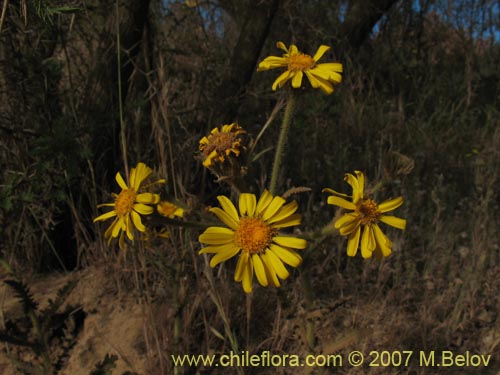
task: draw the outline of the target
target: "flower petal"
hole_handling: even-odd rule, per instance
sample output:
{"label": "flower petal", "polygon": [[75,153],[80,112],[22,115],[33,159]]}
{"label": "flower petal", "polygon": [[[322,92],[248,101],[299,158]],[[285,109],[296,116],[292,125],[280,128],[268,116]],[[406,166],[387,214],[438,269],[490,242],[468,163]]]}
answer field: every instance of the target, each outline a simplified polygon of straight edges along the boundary
{"label": "flower petal", "polygon": [[356,255],[359,245],[360,238],[361,232],[361,228],[359,225],[357,228],[349,237],[347,248],[347,255],[352,257]]}
{"label": "flower petal", "polygon": [[280,208],[268,221],[268,223],[272,223],[285,219],[290,216],[293,215],[298,208],[298,203],[295,201],[293,201],[289,203]]}
{"label": "flower petal", "polygon": [[253,264],[252,259],[248,256],[245,266],[243,270],[242,281],[242,285],[245,292],[246,293],[251,293],[252,291],[253,277]]}
{"label": "flower petal", "polygon": [[265,211],[263,212],[262,216],[263,220],[268,221],[283,205],[286,201],[285,199],[279,196],[275,196],[269,204]]}
{"label": "flower petal", "polygon": [[301,70],[297,70],[297,71],[291,73],[292,77],[293,75],[292,82],[292,84],[291,82],[293,88],[300,88],[302,81],[303,76],[303,72]]}
{"label": "flower petal", "polygon": [[257,254],[253,254],[252,256],[252,260],[254,268],[255,274],[259,283],[263,286],[266,287],[268,286],[268,282],[264,265],[260,257],[261,256]]}
{"label": "flower petal", "polygon": [[225,211],[217,207],[210,208],[210,212],[214,213],[220,220],[232,229],[235,230],[238,228],[238,222],[234,220],[232,216]]}
{"label": "flower petal", "polygon": [[233,220],[237,223],[239,220],[238,214],[236,209],[234,205],[231,201],[230,199],[225,196],[222,195],[217,197],[218,200],[221,206],[226,213],[230,215]]}
{"label": "flower petal", "polygon": [[287,279],[289,277],[289,273],[278,256],[272,252],[268,250],[267,249],[265,253],[268,258],[269,261],[277,275],[277,276],[283,280]]}
{"label": "flower petal", "polygon": [[385,257],[389,256],[392,252],[391,247],[392,243],[382,231],[379,227],[377,224],[373,225],[373,230],[374,236],[378,246],[377,246],[380,251],[382,256]]}
{"label": "flower petal", "polygon": [[216,253],[223,252],[235,247],[237,245],[233,242],[230,242],[225,244],[219,245],[206,246],[201,249],[198,253],[199,254],[204,254],[206,253],[211,254]]}
{"label": "flower petal", "polygon": [[[146,231],[146,227],[143,224],[140,215],[134,211],[132,211],[130,215],[133,223],[136,228],[141,232],[145,232]],[[127,230],[129,226],[128,224],[127,228]]]}
{"label": "flower petal", "polygon": [[329,95],[333,93],[334,89],[332,84],[326,80],[314,74],[314,70],[310,70],[305,72],[312,87],[315,88],[320,88],[325,94]]}
{"label": "flower petal", "polygon": [[106,220],[117,215],[116,211],[113,210],[100,215],[101,216],[96,217],[93,221],[94,223],[98,221],[101,221]]}
{"label": "flower petal", "polygon": [[272,90],[275,91],[278,87],[282,87],[292,76],[291,77],[291,72],[288,70],[286,70],[275,80],[272,86]]}
{"label": "flower petal", "polygon": [[274,242],[279,245],[289,248],[300,249],[305,249],[307,246],[307,241],[303,239],[294,237],[281,236],[277,236],[272,238],[273,242]]}
{"label": "flower petal", "polygon": [[115,178],[118,184],[122,190],[127,190],[128,188],[128,187],[123,178],[119,172],[118,171],[115,177]]}
{"label": "flower petal", "polygon": [[356,209],[356,205],[355,204],[344,199],[333,195],[328,197],[327,202],[328,204],[333,205],[339,206],[346,209],[350,210],[354,210]]}
{"label": "flower petal", "polygon": [[282,228],[299,225],[301,224],[301,215],[296,213],[296,214],[291,215],[288,217],[279,221],[275,222],[271,225],[273,229],[274,228]]}
{"label": "flower petal", "polygon": [[256,197],[254,194],[246,193],[241,193],[239,199],[239,205],[240,215],[243,216],[247,215],[248,216],[253,216],[255,212],[256,204]]}
{"label": "flower petal", "polygon": [[361,251],[362,257],[366,259],[371,258],[373,252],[376,246],[375,238],[371,229],[371,225],[365,225],[361,238]]}
{"label": "flower petal", "polygon": [[394,210],[403,204],[403,200],[402,196],[389,200],[387,200],[378,205],[378,207],[379,211],[383,213]]}
{"label": "flower petal", "polygon": [[406,226],[406,220],[394,216],[390,216],[382,215],[379,218],[380,221],[385,223],[396,228],[403,230],[405,230]]}
{"label": "flower petal", "polygon": [[159,194],[147,193],[141,193],[136,196],[136,201],[140,203],[151,204],[156,204],[159,202],[160,198]]}
{"label": "flower petal", "polygon": [[248,262],[249,253],[244,251],[240,255],[238,259],[235,272],[234,279],[237,282],[241,282],[243,277],[244,269],[246,267],[246,263]]}
{"label": "flower petal", "polygon": [[316,63],[324,54],[324,53],[330,49],[330,47],[325,45],[320,45],[320,46],[317,51],[313,57],[313,59]]}
{"label": "flower petal", "polygon": [[259,200],[256,207],[256,214],[258,215],[262,215],[265,210],[271,202],[273,199],[273,197],[268,190],[264,190],[264,191],[259,199]]}
{"label": "flower petal", "polygon": [[302,258],[298,253],[291,249],[289,249],[279,246],[275,244],[270,244],[269,249],[269,251],[273,252],[276,255],[285,263],[291,266],[296,268],[297,267],[302,263]]}
{"label": "flower petal", "polygon": [[275,287],[279,287],[280,283],[276,273],[276,271],[271,260],[269,258],[267,251],[265,252],[260,255],[264,265],[265,265],[266,273],[268,281],[268,282],[272,283]]}
{"label": "flower petal", "polygon": [[225,261],[231,258],[237,254],[240,250],[239,246],[234,245],[233,247],[229,247],[223,251],[216,253],[216,255],[211,258],[210,263],[210,267],[213,268],[216,266],[220,263]]}
{"label": "flower petal", "polygon": [[234,241],[234,231],[228,228],[220,227],[209,227],[199,236],[198,241],[209,245],[220,245],[225,244],[229,242]]}
{"label": "flower petal", "polygon": [[144,215],[148,215],[152,213],[153,213],[154,209],[152,207],[145,205],[141,203],[136,203],[135,205],[134,203],[133,210],[134,210],[138,213]]}

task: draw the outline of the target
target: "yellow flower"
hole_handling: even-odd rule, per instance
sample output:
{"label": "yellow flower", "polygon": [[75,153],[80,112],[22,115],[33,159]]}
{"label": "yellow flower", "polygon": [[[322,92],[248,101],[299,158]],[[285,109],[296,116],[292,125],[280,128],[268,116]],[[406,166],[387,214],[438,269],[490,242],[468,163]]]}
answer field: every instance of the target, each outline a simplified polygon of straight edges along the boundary
{"label": "yellow flower", "polygon": [[[389,256],[392,251],[392,243],[387,236],[383,233],[378,224],[379,221],[402,230],[406,228],[406,220],[391,216],[384,215],[384,213],[391,211],[402,205],[403,201],[402,197],[387,200],[380,204],[378,204],[371,199],[364,197],[364,177],[363,173],[359,171],[355,171],[356,176],[349,173],[346,174],[344,180],[353,188],[352,202],[340,197],[348,197],[347,195],[339,193],[327,188],[322,191],[334,194],[328,198],[328,204],[335,205],[353,211],[344,215],[335,222],[334,227],[339,230],[340,234],[349,238],[348,242],[347,251],[347,256],[355,256],[360,244],[361,250],[361,254],[363,258],[371,258],[373,251],[378,259]],[[364,228],[361,234],[361,227],[365,227]]]}
{"label": "yellow flower", "polygon": [[124,245],[124,232],[130,240],[134,239],[133,229],[134,227],[141,232],[145,232],[146,228],[143,224],[140,215],[149,215],[155,210],[150,205],[158,203],[160,198],[158,194],[148,193],[138,193],[141,183],[152,173],[152,169],[146,166],[143,162],[139,162],[136,167],[131,169],[130,176],[130,185],[128,186],[119,172],[116,175],[116,180],[122,191],[118,194],[113,194],[115,199],[114,203],[108,203],[99,205],[98,207],[108,206],[114,208],[113,210],[103,214],[94,219],[94,222],[107,220],[114,217],[115,219],[105,232],[104,236],[109,242],[120,235],[119,244],[122,249]]}
{"label": "yellow flower", "polygon": [[308,243],[303,239],[279,234],[279,229],[299,225],[301,221],[301,216],[295,213],[298,207],[297,202],[293,201],[285,205],[285,199],[278,196],[273,197],[266,189],[257,203],[255,194],[244,193],[239,195],[239,213],[231,201],[226,196],[218,196],[218,200],[222,208],[215,207],[210,209],[221,221],[229,227],[209,227],[199,237],[200,242],[208,245],[201,250],[199,254],[208,253],[215,254],[210,261],[211,268],[239,254],[234,280],[241,283],[246,294],[252,292],[253,274],[255,274],[259,283],[263,286],[273,285],[279,287],[280,283],[278,278],[285,280],[289,275],[284,263],[296,268],[302,263],[302,257],[293,249],[304,249]]}
{"label": "yellow flower", "polygon": [[199,142],[199,148],[203,156],[203,165],[208,168],[212,166],[216,163],[222,164],[231,153],[238,157],[242,149],[243,149],[241,135],[246,132],[236,123],[233,123],[228,125],[223,125],[219,128],[214,128],[208,136],[209,137],[203,137]]}
{"label": "yellow flower", "polygon": [[288,49],[282,41],[277,43],[277,47],[287,52],[282,57],[270,56],[264,59],[259,65],[257,70],[262,71],[277,68],[283,68],[287,69],[274,82],[272,87],[273,91],[282,86],[291,79],[292,88],[297,88],[301,87],[303,75],[305,74],[313,88],[319,88],[326,94],[331,94],[334,90],[332,83],[340,83],[342,79],[341,73],[343,72],[343,67],[341,63],[325,63],[317,64],[318,61],[330,47],[325,45],[321,45],[313,57],[300,52],[296,46],[292,44]]}
{"label": "yellow flower", "polygon": [[162,201],[158,203],[157,208],[158,213],[161,215],[169,218],[172,219],[176,216],[182,218],[184,215],[184,209],[180,207],[179,207],[172,203],[167,201]]}

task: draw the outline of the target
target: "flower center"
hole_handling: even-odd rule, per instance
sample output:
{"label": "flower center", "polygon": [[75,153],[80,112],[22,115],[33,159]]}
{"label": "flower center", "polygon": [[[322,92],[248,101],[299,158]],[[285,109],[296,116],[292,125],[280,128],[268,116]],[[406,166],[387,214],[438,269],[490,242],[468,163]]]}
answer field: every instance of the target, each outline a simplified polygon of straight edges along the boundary
{"label": "flower center", "polygon": [[132,211],[135,201],[136,197],[136,192],[132,189],[126,189],[121,191],[121,192],[116,199],[115,204],[115,210],[118,216],[118,217],[122,217],[128,214]]}
{"label": "flower center", "polygon": [[214,149],[218,152],[223,152],[232,148],[236,146],[235,141],[237,134],[233,133],[222,132],[209,136],[209,143],[203,151],[203,153],[207,156],[211,154]]}
{"label": "flower center", "polygon": [[271,243],[273,232],[272,228],[261,219],[253,217],[244,217],[240,219],[239,226],[235,233],[235,241],[243,250],[252,254],[259,253],[265,250],[267,246]]}
{"label": "flower center", "polygon": [[296,54],[289,56],[288,63],[288,70],[293,71],[302,71],[313,68],[315,66],[315,62],[312,57],[306,54],[298,53],[300,54]]}
{"label": "flower center", "polygon": [[378,209],[378,206],[376,202],[370,199],[364,199],[360,201],[360,202],[357,208],[361,218],[361,224],[366,225],[364,224],[374,223],[378,221],[378,217],[380,213]]}

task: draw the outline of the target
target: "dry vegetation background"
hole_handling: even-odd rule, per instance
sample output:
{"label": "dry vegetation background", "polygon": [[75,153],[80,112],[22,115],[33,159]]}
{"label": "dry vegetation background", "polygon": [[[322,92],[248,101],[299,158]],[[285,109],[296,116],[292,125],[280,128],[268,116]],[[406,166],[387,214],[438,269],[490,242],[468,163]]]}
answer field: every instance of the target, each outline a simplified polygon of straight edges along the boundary
{"label": "dry vegetation background", "polygon": [[[314,368],[312,373],[395,374],[500,374],[500,289],[499,208],[500,83],[499,3],[491,0],[334,0],[208,0],[191,1],[123,0],[112,1],[4,0],[0,38],[0,253],[17,277],[27,285],[41,309],[68,280],[74,282],[60,306],[59,318],[46,324],[45,348],[16,345],[5,333],[39,342],[18,300],[9,299],[8,288],[1,292],[3,357],[0,372],[24,374],[19,359],[32,364],[43,363],[46,351],[56,374],[89,374],[108,354],[117,356],[115,371],[103,368],[94,374],[219,374],[221,369],[199,366],[174,368],[169,354],[228,353],[234,346],[229,337],[236,337],[238,350],[294,354],[346,353],[350,350],[449,350],[493,355],[489,368],[419,368],[416,360],[401,368]],[[236,120],[255,137],[284,93],[270,91],[276,72],[255,73],[257,63],[266,56],[279,54],[275,42],[295,43],[308,54],[324,43],[333,47],[323,59],[344,63],[344,80],[330,97],[307,88],[299,99],[285,159],[283,187],[306,186],[313,190],[297,195],[303,217],[302,232],[321,227],[331,220],[334,211],[320,191],[324,186],[347,192],[342,176],[356,169],[364,171],[370,182],[397,175],[380,193],[381,198],[403,194],[405,202],[396,215],[408,220],[406,232],[386,230],[395,245],[393,255],[381,262],[346,257],[344,238],[328,237],[303,252],[305,261],[279,289],[257,287],[249,298],[233,280],[234,262],[210,270],[204,257],[198,255],[200,229],[172,227],[170,240],[142,245],[124,254],[101,239],[105,225],[93,225],[98,203],[109,201],[109,192],[116,191],[114,175],[123,169],[119,135],[117,28],[120,36],[120,74],[129,163],[145,162],[168,180],[165,195],[185,206],[189,221],[199,222],[207,205],[216,205],[216,195],[231,193],[227,185],[217,183],[196,158],[199,139],[216,126]],[[272,151],[249,166],[248,178],[257,194],[268,184]],[[249,374],[294,373],[291,368],[250,368],[225,370]],[[262,150],[275,145],[281,112],[259,145]],[[411,174],[396,174],[402,159],[415,161]],[[303,280],[311,281],[313,295],[304,295]],[[308,324],[316,333],[312,342],[305,336]],[[5,271],[2,279],[12,280],[12,275]],[[13,332],[13,321],[22,328]],[[214,274],[212,286],[206,273]],[[224,319],[216,304],[227,313]]]}

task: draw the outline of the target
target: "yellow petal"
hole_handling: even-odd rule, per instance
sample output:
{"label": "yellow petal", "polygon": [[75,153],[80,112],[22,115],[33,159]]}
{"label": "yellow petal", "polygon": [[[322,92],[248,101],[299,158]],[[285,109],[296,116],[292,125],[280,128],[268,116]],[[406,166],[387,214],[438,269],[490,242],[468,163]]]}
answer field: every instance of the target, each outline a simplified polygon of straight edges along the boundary
{"label": "yellow petal", "polygon": [[295,88],[300,88],[302,81],[303,76],[303,72],[300,70],[293,72],[290,74],[293,76],[292,81],[292,87]]}
{"label": "yellow petal", "polygon": [[279,211],[274,214],[268,221],[268,223],[273,223],[285,219],[290,216],[298,209],[298,205],[296,201],[293,201],[289,203],[280,208]]}
{"label": "yellow petal", "polygon": [[377,224],[373,225],[373,231],[377,244],[382,256],[385,257],[389,256],[392,252],[391,247],[391,242],[378,226]]}
{"label": "yellow petal", "polygon": [[294,237],[278,236],[272,238],[273,242],[274,242],[279,245],[290,248],[299,249],[305,249],[307,246],[307,241],[303,239]]}
{"label": "yellow petal", "polygon": [[264,265],[259,255],[257,254],[253,254],[252,256],[252,260],[254,268],[255,274],[259,283],[263,286],[266,287],[268,286],[268,282]]}
{"label": "yellow petal", "polygon": [[291,72],[287,70],[286,70],[275,80],[272,86],[272,90],[275,91],[278,87],[282,87],[291,77]]}
{"label": "yellow petal", "polygon": [[348,241],[347,250],[347,255],[352,257],[356,255],[359,245],[360,236],[361,232],[361,228],[359,225],[356,230],[351,234]]}
{"label": "yellow petal", "polygon": [[239,199],[239,205],[240,215],[243,216],[253,216],[255,212],[256,204],[256,196],[253,194],[245,193],[241,193]]}
{"label": "yellow petal", "polygon": [[286,200],[283,198],[279,196],[275,196],[269,204],[268,206],[264,212],[262,218],[266,221],[267,221],[282,207]]}
{"label": "yellow petal", "polygon": [[358,215],[354,213],[347,213],[335,221],[334,226],[337,230],[338,229],[344,226],[348,226],[353,225],[353,222],[358,220]]}
{"label": "yellow petal", "polygon": [[362,257],[366,259],[371,257],[376,245],[375,239],[370,225],[365,225],[361,238],[361,251]]}
{"label": "yellow petal", "polygon": [[313,57],[313,59],[316,63],[324,54],[324,53],[330,49],[330,47],[325,45],[320,45],[320,46],[317,51]]}
{"label": "yellow petal", "polygon": [[257,70],[258,71],[263,71],[271,69],[283,67],[287,67],[288,65],[288,60],[282,57],[273,56],[269,56],[259,63]]}
{"label": "yellow petal", "polygon": [[291,249],[284,248],[275,244],[270,244],[269,249],[272,252],[280,258],[284,263],[296,268],[297,267],[302,263],[302,259],[300,255],[298,253]]}
{"label": "yellow petal", "polygon": [[390,216],[382,215],[379,218],[380,221],[385,223],[396,228],[403,230],[405,230],[406,226],[406,220],[394,216]]}
{"label": "yellow petal", "polygon": [[199,237],[198,241],[210,245],[221,245],[229,242],[234,241],[234,231],[228,228],[220,227],[208,227]]}
{"label": "yellow petal", "polygon": [[285,44],[281,41],[278,41],[276,45],[277,47],[278,48],[283,50],[287,53],[288,53],[288,49]]}
{"label": "yellow petal", "polygon": [[149,215],[149,214],[153,213],[154,209],[152,207],[145,205],[141,203],[136,203],[138,204],[134,204],[133,208],[137,213],[145,215]]}
{"label": "yellow petal", "polygon": [[379,211],[383,213],[394,210],[403,204],[403,199],[401,196],[390,200],[387,200],[378,205],[378,207]]}
{"label": "yellow petal", "polygon": [[342,73],[343,71],[343,65],[340,63],[320,63],[322,64],[318,64],[315,66],[319,68],[322,70],[326,70],[332,72]]}
{"label": "yellow petal", "polygon": [[265,209],[266,209],[273,199],[273,197],[269,192],[268,190],[264,190],[264,191],[259,199],[259,200],[256,207],[256,214],[261,215],[262,215]]}
{"label": "yellow petal", "polygon": [[127,190],[128,188],[128,187],[123,178],[119,172],[118,171],[115,177],[115,178],[118,184],[122,190]]}
{"label": "yellow petal", "polygon": [[136,191],[138,191],[141,184],[152,172],[152,169],[148,167],[143,163],[139,162],[136,167],[134,175],[131,174],[130,180],[132,188]]}
{"label": "yellow petal", "polygon": [[[125,228],[121,228],[126,231],[126,234],[129,239],[129,240],[133,241],[134,240],[133,231],[133,227],[131,217],[131,215],[128,215],[124,217]],[[139,223],[140,221],[140,217],[139,215],[135,214],[138,216],[139,216]],[[142,222],[139,224],[142,225]],[[144,230],[145,232],[145,227]]]}
{"label": "yellow petal", "polygon": [[239,222],[239,219],[237,211],[234,205],[229,198],[226,197],[221,195],[217,197],[217,198],[223,209],[226,213],[230,215],[232,219],[236,222]]}
{"label": "yellow petal", "polygon": [[234,247],[229,247],[223,251],[218,252],[215,256],[214,255],[210,261],[210,267],[213,268],[218,265],[218,264],[227,260],[231,258],[237,254],[240,250],[240,248],[236,246],[232,246]]}
{"label": "yellow petal", "polygon": [[219,245],[207,246],[201,249],[198,253],[199,254],[206,254],[204,253],[210,254],[214,253],[223,252],[235,247],[235,243],[234,242],[230,242],[222,245]]}
{"label": "yellow petal", "polygon": [[313,70],[310,70],[305,72],[312,87],[315,88],[320,88],[325,94],[329,95],[333,93],[334,89],[331,83],[317,75],[315,75]]}
{"label": "yellow petal", "polygon": [[94,223],[98,221],[102,221],[108,219],[117,215],[116,211],[113,210],[103,214],[97,217],[93,220]]}
{"label": "yellow petal", "polygon": [[283,228],[298,225],[302,224],[301,223],[301,215],[299,214],[293,214],[288,217],[276,222],[275,222],[271,225],[273,229],[274,228]]}
{"label": "yellow petal", "polygon": [[289,273],[278,256],[270,250],[266,250],[266,254],[271,264],[278,277],[282,279],[283,280],[287,279],[289,277]]}
{"label": "yellow petal", "polygon": [[234,279],[237,282],[241,282],[243,277],[244,270],[248,261],[249,253],[247,252],[242,252],[239,257],[237,263]]}
{"label": "yellow petal", "polygon": [[275,270],[272,261],[269,259],[267,251],[266,253],[261,254],[261,258],[265,267],[268,282],[272,283],[275,287],[280,287],[280,283]]}
{"label": "yellow petal", "polygon": [[114,224],[111,235],[112,238],[116,238],[121,230],[124,223],[124,218],[118,218],[118,219]]}
{"label": "yellow petal", "polygon": [[337,228],[336,224],[335,226],[339,231],[339,233],[343,236],[350,235],[360,226],[360,222],[358,214],[349,214],[356,218],[354,219],[356,220],[348,221],[341,227]]}
{"label": "yellow petal", "polygon": [[151,204],[156,204],[159,202],[160,198],[159,194],[147,193],[141,193],[136,196],[136,201],[140,203]]}
{"label": "yellow petal", "polygon": [[132,219],[132,221],[134,225],[140,232],[144,232],[146,231],[146,227],[142,223],[140,215],[134,211],[132,211],[130,215]]}
{"label": "yellow petal", "polygon": [[225,211],[217,207],[210,208],[210,212],[214,213],[220,220],[231,228],[231,229],[236,230],[238,227],[238,222],[234,220],[232,216],[230,215]]}
{"label": "yellow petal", "polygon": [[356,209],[356,205],[355,204],[344,199],[333,195],[328,197],[327,202],[328,204],[333,205],[339,206],[343,208],[351,210],[355,210]]}
{"label": "yellow petal", "polygon": [[253,266],[252,259],[248,258],[244,268],[243,270],[242,281],[242,285],[245,292],[246,293],[251,293],[252,291],[253,277]]}

